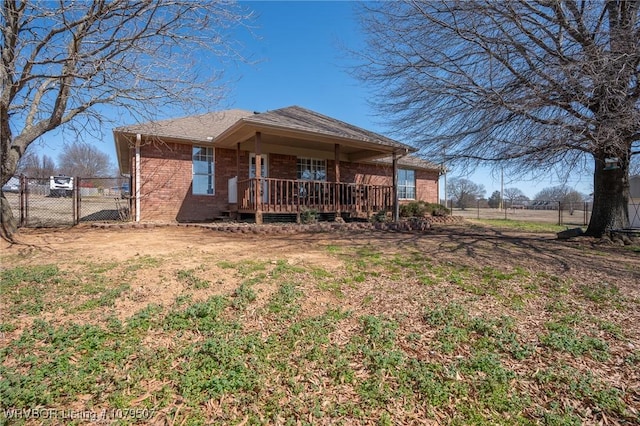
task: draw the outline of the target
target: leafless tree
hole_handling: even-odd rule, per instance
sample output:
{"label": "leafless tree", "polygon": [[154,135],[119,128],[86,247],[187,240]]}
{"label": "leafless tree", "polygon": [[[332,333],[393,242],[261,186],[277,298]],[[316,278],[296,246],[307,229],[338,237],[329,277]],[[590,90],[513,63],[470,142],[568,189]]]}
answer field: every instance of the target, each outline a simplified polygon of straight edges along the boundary
{"label": "leafless tree", "polygon": [[[225,61],[239,59],[238,48],[230,36],[231,30],[245,23],[249,15],[230,0],[93,0],[54,2],[19,0],[3,0],[0,9],[2,55],[0,65],[2,92],[0,96],[0,133],[1,157],[0,183],[4,184],[15,172],[19,161],[30,144],[52,130],[60,127],[73,132],[81,140],[86,132],[101,132],[109,113],[128,116],[127,120],[152,120],[160,109],[207,110],[221,97],[224,84],[220,75]],[[15,230],[15,222],[6,200],[2,198],[2,236],[8,238]]]}
{"label": "leafless tree", "polygon": [[572,202],[575,203],[580,203],[587,199],[585,195],[565,185],[556,186],[545,188],[540,191],[535,195],[534,200],[545,201]]}
{"label": "leafless tree", "polygon": [[447,160],[470,164],[491,163],[523,172],[559,170],[565,172],[578,169],[593,171],[594,205],[587,235],[600,236],[608,229],[628,227],[629,168],[633,156],[640,153],[640,1],[521,0],[501,1],[486,0],[404,1],[363,5],[363,29],[368,35],[368,47],[361,52],[362,64],[355,72],[378,91],[376,106],[385,117],[392,117],[392,124],[399,136],[420,145],[426,154],[436,159],[446,151]]}
{"label": "leafless tree", "polygon": [[76,143],[65,145],[63,152],[59,157],[59,169],[62,174],[69,176],[77,176],[86,178],[91,177],[110,177],[113,169],[109,156],[105,153],[100,151],[94,146],[77,142]]}
{"label": "leafless tree", "polygon": [[56,173],[56,166],[54,161],[51,157],[44,155],[41,157],[36,153],[30,150],[29,149],[21,159],[18,166],[17,174],[23,174],[30,178],[41,179],[47,179]]}
{"label": "leafless tree", "polygon": [[549,187],[543,189],[535,195],[534,200],[541,201],[551,201],[558,204],[555,206],[565,209],[569,209],[572,215],[574,208],[581,206],[587,198],[585,195],[565,185],[558,185],[560,186]]}
{"label": "leafless tree", "polygon": [[507,202],[508,200],[509,206],[513,206],[515,201],[522,201],[527,200],[527,198],[522,191],[518,188],[513,187],[509,187],[504,189],[504,197]]}
{"label": "leafless tree", "polygon": [[463,210],[472,205],[485,195],[486,191],[483,185],[477,184],[467,179],[461,178],[452,178],[447,186],[447,191],[450,198],[454,201],[455,205]]}

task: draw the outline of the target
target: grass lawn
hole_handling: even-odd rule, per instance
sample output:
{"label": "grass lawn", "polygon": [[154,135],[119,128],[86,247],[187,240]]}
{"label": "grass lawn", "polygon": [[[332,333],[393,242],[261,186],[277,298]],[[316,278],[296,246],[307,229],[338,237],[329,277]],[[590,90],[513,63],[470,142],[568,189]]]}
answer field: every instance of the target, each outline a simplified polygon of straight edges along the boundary
{"label": "grass lawn", "polygon": [[554,224],[547,222],[537,222],[509,219],[469,219],[470,223],[478,223],[484,226],[488,226],[497,229],[505,229],[514,231],[518,231],[536,233],[556,233],[567,229],[568,226]]}
{"label": "grass lawn", "polygon": [[202,425],[207,424],[375,424],[526,425],[639,424],[640,418],[640,254],[636,248],[620,247],[588,239],[565,242],[553,240],[555,230],[478,223],[438,228],[423,234],[375,232],[285,235],[231,235],[195,228],[24,230],[20,237],[23,244],[6,247],[0,255],[0,409],[0,424],[82,424],[103,419],[114,424]]}

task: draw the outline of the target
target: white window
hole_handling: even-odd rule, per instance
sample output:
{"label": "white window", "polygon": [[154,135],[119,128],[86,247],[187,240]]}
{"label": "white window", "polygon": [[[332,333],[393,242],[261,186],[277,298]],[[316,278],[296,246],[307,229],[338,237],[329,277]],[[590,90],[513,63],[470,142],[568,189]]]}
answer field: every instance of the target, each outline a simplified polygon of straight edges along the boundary
{"label": "white window", "polygon": [[300,180],[307,180],[326,181],[327,177],[326,170],[326,162],[325,160],[309,158],[297,158],[297,178]]}
{"label": "white window", "polygon": [[415,170],[398,169],[398,199],[415,199],[416,192]]}
{"label": "white window", "polygon": [[194,146],[192,152],[193,176],[192,193],[195,195],[214,195],[214,149],[211,147],[200,147]]}

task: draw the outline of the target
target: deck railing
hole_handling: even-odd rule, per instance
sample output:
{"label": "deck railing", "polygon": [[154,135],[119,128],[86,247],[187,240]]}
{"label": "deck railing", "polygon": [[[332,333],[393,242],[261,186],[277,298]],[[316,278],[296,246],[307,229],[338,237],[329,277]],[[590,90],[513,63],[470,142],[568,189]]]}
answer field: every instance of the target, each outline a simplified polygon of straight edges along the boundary
{"label": "deck railing", "polygon": [[393,186],[319,181],[294,180],[270,178],[260,178],[262,196],[259,200],[256,195],[258,182],[257,177],[245,180],[240,180],[237,185],[238,205],[238,210],[242,212],[254,212],[258,210],[265,212],[299,212],[305,210],[315,210],[319,212],[333,212],[374,213],[381,210],[391,209],[393,205]]}

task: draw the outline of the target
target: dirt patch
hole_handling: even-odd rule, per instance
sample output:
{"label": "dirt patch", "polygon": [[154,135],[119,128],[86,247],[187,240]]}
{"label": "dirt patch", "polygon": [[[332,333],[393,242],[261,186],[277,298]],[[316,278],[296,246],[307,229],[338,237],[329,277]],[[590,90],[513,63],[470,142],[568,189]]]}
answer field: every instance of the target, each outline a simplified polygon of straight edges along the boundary
{"label": "dirt patch", "polygon": [[[511,413],[541,423],[541,413],[562,416],[575,412],[586,423],[628,423],[638,418],[640,393],[637,365],[640,358],[640,259],[638,248],[584,237],[559,242],[554,234],[514,232],[461,223],[452,225],[437,225],[423,232],[402,232],[328,227],[322,231],[274,233],[246,233],[191,226],[103,228],[83,226],[60,230],[22,229],[17,237],[19,244],[2,247],[2,270],[41,266],[33,280],[38,286],[54,264],[61,279],[50,278],[61,290],[44,289],[40,311],[9,314],[14,307],[3,301],[0,323],[16,326],[3,334],[0,343],[12,344],[38,318],[55,325],[92,323],[105,328],[113,317],[125,323],[156,304],[161,316],[184,311],[219,294],[225,298],[221,314],[245,333],[283,339],[287,330],[294,334],[288,369],[307,366],[280,383],[282,372],[273,370],[262,379],[281,393],[276,407],[310,416],[316,400],[360,403],[374,377],[360,350],[350,353],[349,345],[368,345],[385,362],[397,362],[377,350],[378,345],[389,345],[394,353],[425,365],[462,369],[449,378],[447,370],[423,371],[425,382],[436,373],[449,391],[465,384],[475,389],[474,379],[484,383],[488,363],[515,375],[508,388],[532,401]],[[422,412],[423,394],[416,391],[407,407],[385,403],[371,410],[372,415],[390,414],[397,424],[411,424],[427,415],[445,423],[481,394],[470,394],[469,403],[444,399],[438,408]],[[169,329],[147,328],[140,343],[146,348],[166,348],[165,357],[205,338],[197,329]],[[306,338],[290,330],[315,330],[305,319],[318,320],[332,310],[343,314],[325,342],[320,336],[306,359],[298,345]],[[222,417],[206,410],[237,410],[236,423],[252,413],[232,392],[198,405],[211,422]],[[352,382],[330,381],[327,374],[339,366],[319,367],[315,357],[328,347],[327,358],[339,355]],[[138,398],[151,398],[160,404],[165,396],[154,387],[164,379],[154,367],[147,394],[138,389]],[[172,396],[163,413],[184,405],[181,391],[171,382],[166,391]],[[381,390],[395,369],[385,367],[373,389]],[[550,395],[564,395],[567,409],[557,411]],[[12,290],[28,292],[31,281],[22,278]],[[183,358],[161,368],[171,369],[189,367]],[[262,397],[255,397],[255,413],[263,412]],[[39,297],[35,292],[20,299],[24,305]],[[352,412],[353,424],[371,424]],[[103,406],[106,402],[92,395],[91,406]],[[186,406],[172,418],[188,418]],[[283,397],[294,388],[301,393],[294,398]],[[81,407],[85,400],[80,394],[73,403]],[[233,306],[247,296],[245,306]],[[276,302],[281,304],[277,311],[268,307]],[[244,284],[248,290],[243,297],[239,292]],[[569,388],[582,385],[572,396]]]}
{"label": "dirt patch", "polygon": [[[370,230],[329,230],[313,233],[257,234],[229,233],[206,228],[168,226],[148,228],[104,229],[88,226],[60,229],[22,229],[17,237],[18,244],[3,246],[4,268],[12,264],[57,264],[73,270],[73,264],[79,261],[101,264],[161,260],[156,268],[136,268],[126,274],[132,285],[124,298],[118,299],[115,314],[123,320],[148,304],[171,305],[186,288],[176,277],[176,271],[208,269],[201,278],[212,283],[209,288],[190,292],[195,300],[204,300],[212,294],[230,294],[242,280],[231,270],[215,266],[222,262],[262,261],[267,262],[285,261],[289,265],[317,268],[331,272],[339,268],[342,262],[330,251],[331,247],[364,247],[391,255],[417,250],[438,263],[481,269],[517,267],[530,273],[543,273],[559,275],[575,283],[613,283],[628,297],[640,299],[639,273],[640,269],[640,255],[628,248],[603,244],[597,239],[579,238],[568,241],[557,241],[554,234],[536,234],[503,231],[460,225],[437,226],[425,232],[407,233]],[[352,297],[341,301],[344,306],[362,309],[362,298],[371,291],[360,285]],[[405,299],[416,295],[402,295],[392,295],[383,302],[387,304],[397,296],[397,306],[403,306]],[[60,312],[51,312],[55,318]],[[374,287],[375,281],[367,284]]]}

